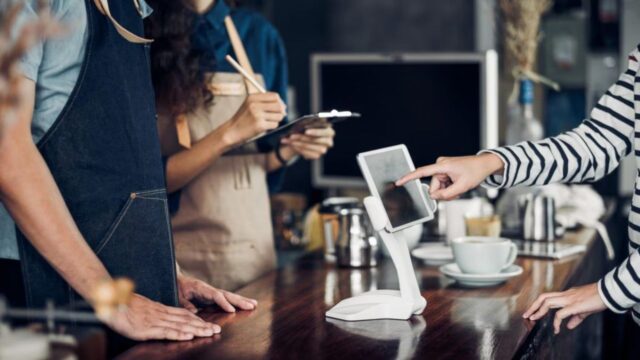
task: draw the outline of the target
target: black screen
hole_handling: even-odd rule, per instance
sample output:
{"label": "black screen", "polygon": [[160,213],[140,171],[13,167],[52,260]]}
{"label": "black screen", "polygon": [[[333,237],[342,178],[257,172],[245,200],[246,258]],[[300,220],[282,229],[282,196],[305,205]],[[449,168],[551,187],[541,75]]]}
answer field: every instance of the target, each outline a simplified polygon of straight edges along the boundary
{"label": "black screen", "polygon": [[362,113],[362,118],[349,120],[335,125],[336,133],[335,148],[325,156],[323,176],[348,177],[361,177],[356,160],[357,153],[398,144],[406,144],[417,167],[434,162],[440,156],[454,156],[474,154],[480,150],[481,100],[480,92],[481,68],[479,63],[430,63],[325,63],[321,65],[321,75],[320,110],[340,109]]}

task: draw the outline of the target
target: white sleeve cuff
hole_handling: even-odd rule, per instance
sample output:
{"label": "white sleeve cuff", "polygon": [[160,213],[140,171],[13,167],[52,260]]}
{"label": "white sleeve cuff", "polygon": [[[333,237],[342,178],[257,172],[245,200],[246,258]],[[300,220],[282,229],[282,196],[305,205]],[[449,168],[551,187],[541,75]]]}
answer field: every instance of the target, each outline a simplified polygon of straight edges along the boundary
{"label": "white sleeve cuff", "polygon": [[485,188],[494,189],[502,189],[508,187],[508,176],[510,169],[510,163],[508,158],[498,151],[493,149],[478,151],[478,155],[485,153],[490,153],[496,155],[500,158],[503,163],[503,173],[499,175],[494,174],[489,176],[485,180],[481,185]]}
{"label": "white sleeve cuff", "polygon": [[625,313],[628,309],[618,303],[618,301],[612,297],[612,291],[611,287],[607,283],[615,280],[612,279],[612,272],[609,272],[604,278],[599,281],[597,286],[599,294],[601,299],[608,309],[615,313],[620,314]]}

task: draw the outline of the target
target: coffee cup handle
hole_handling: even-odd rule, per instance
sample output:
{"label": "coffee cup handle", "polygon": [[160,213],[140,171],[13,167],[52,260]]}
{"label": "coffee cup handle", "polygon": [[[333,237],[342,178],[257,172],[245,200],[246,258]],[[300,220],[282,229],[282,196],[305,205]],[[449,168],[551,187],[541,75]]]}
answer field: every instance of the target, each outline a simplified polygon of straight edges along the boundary
{"label": "coffee cup handle", "polygon": [[430,188],[428,184],[422,184],[422,186],[424,193],[425,199],[427,203],[428,206],[431,206],[431,209],[429,209],[432,213],[436,212],[438,207],[437,202],[436,200],[432,199],[429,195],[429,190]]}
{"label": "coffee cup handle", "polygon": [[518,253],[518,249],[516,244],[512,242],[510,244],[510,251],[509,255],[508,260],[502,268],[501,270],[504,270],[511,266],[515,261],[517,257]]}

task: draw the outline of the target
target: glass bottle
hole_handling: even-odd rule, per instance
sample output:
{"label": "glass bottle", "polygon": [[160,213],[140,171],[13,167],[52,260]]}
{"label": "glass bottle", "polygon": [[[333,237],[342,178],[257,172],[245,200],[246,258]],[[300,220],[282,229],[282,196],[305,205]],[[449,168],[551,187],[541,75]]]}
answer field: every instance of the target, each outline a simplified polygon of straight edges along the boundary
{"label": "glass bottle", "polygon": [[522,78],[519,84],[519,92],[518,103],[509,105],[509,122],[507,132],[507,144],[515,144],[524,141],[535,141],[543,139],[543,129],[541,124],[535,117],[533,111],[534,87],[533,83],[530,79]]}

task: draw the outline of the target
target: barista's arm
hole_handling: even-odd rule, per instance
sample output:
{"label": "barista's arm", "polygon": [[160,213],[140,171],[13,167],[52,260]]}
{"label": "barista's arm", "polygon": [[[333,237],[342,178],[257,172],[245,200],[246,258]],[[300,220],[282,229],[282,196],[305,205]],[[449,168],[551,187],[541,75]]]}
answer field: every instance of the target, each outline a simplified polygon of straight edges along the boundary
{"label": "barista's arm", "polygon": [[37,249],[79,294],[86,298],[90,296],[92,288],[98,282],[109,278],[108,272],[84,240],[69,213],[59,191],[47,166],[32,140],[30,128],[32,111],[34,105],[35,83],[23,77],[18,87],[22,101],[15,122],[6,127],[4,136],[0,142],[0,199],[25,235]]}
{"label": "barista's arm", "polygon": [[166,168],[167,187],[169,193],[179,190],[186,185],[213,163],[225,152],[236,145],[268,130],[276,128],[285,115],[285,107],[279,96],[275,93],[268,93],[264,94],[251,94],[238,111],[231,119],[196,143],[189,149],[182,150],[168,158]]}
{"label": "barista's arm", "polygon": [[[35,94],[35,82],[22,76],[15,87],[21,100],[16,111],[16,121],[6,126],[4,135],[0,141],[0,199],[29,241],[66,281],[85,299],[90,299],[94,288],[99,282],[110,278],[109,273],[88,245],[79,231],[45,162],[32,140],[30,127],[33,114]],[[114,330],[130,338],[138,340],[157,339],[188,340],[198,336],[210,336],[220,331],[220,327],[214,324],[207,323],[184,309],[168,307],[136,294],[125,309],[117,312],[107,319],[102,319]]]}

